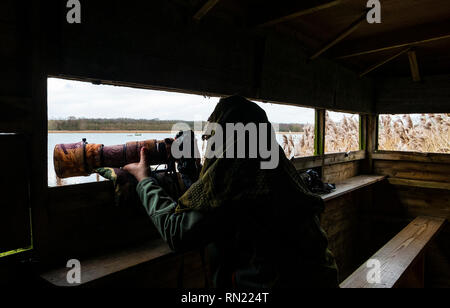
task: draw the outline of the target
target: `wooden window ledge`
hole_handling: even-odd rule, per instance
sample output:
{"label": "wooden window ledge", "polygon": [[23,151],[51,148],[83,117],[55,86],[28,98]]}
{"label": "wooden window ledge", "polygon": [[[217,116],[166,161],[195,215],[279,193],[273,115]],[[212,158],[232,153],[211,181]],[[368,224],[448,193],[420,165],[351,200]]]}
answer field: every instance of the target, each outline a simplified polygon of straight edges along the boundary
{"label": "wooden window ledge", "polygon": [[384,180],[387,176],[377,175],[357,175],[359,176],[352,177],[340,182],[336,183],[336,188],[332,193],[324,194],[320,195],[324,201],[328,201],[348,193],[367,186],[371,185],[380,181]]}
{"label": "wooden window ledge", "polygon": [[81,284],[68,284],[66,277],[70,268],[65,267],[59,268],[42,273],[40,276],[51,284],[58,287],[79,286],[87,283],[127,269],[148,262],[152,262],[164,256],[174,254],[166,243],[161,239],[157,239],[137,247],[121,250],[117,252],[90,259],[83,260],[79,260],[81,264]]}

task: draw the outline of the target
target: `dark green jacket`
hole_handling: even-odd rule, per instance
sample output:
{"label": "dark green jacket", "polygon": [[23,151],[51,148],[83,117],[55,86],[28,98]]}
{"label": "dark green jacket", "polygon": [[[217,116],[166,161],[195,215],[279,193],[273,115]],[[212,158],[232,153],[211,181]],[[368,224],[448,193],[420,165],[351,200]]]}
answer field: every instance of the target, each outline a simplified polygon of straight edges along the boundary
{"label": "dark green jacket", "polygon": [[337,287],[337,270],[332,255],[327,249],[328,242],[316,215],[293,211],[284,206],[289,200],[280,195],[261,204],[235,204],[218,208],[213,211],[205,212],[193,210],[175,214],[176,203],[153,179],[149,178],[138,183],[137,191],[146,211],[163,238],[174,251],[186,251],[207,246],[209,260],[213,275],[213,283],[217,287]]}

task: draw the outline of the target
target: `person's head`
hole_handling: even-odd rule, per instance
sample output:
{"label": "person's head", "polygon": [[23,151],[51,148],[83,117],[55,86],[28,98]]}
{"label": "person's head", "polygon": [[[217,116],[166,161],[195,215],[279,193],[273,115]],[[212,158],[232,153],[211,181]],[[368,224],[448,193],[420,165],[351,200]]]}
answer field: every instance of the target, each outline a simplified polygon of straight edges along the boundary
{"label": "person's head", "polygon": [[234,95],[227,97],[221,98],[217,104],[214,110],[208,119],[209,122],[214,122],[223,125],[226,123],[242,123],[246,124],[251,123],[269,123],[268,118],[265,111],[255,103],[241,96]]}
{"label": "person's head", "polygon": [[253,159],[257,159],[261,161],[260,167],[263,169],[272,169],[277,167],[279,158],[279,147],[272,127],[264,110],[255,103],[250,101],[243,97],[235,95],[221,99],[208,119],[208,123],[202,138],[208,140],[207,149],[205,155],[206,159],[220,158],[233,159],[238,158]]}

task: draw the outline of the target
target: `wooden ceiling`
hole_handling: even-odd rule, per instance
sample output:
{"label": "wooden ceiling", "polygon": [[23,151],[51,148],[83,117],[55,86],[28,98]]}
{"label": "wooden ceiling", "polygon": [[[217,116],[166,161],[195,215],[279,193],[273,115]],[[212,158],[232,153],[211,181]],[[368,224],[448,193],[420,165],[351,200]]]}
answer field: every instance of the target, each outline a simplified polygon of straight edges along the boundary
{"label": "wooden ceiling", "polygon": [[[301,1],[285,0],[270,1],[252,0],[190,0],[189,4],[195,20],[201,22],[208,22],[219,19],[232,23],[236,26],[263,32],[276,31],[294,34],[301,41],[308,53],[333,59],[360,73],[366,72],[370,68],[374,69],[366,74],[373,77],[398,76],[412,76],[409,55],[406,49],[415,53],[420,74],[427,75],[446,74],[450,72],[450,0],[381,0],[381,24],[370,24],[361,16],[365,15],[367,0],[305,0]],[[360,22],[353,27],[359,18]]]}

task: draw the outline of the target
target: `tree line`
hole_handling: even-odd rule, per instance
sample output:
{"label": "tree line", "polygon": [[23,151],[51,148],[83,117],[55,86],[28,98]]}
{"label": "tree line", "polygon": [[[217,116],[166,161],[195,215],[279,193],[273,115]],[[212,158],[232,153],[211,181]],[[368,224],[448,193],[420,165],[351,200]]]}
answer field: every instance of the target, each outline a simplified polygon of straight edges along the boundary
{"label": "tree line", "polygon": [[[111,130],[123,130],[138,131],[142,130],[155,131],[170,131],[175,123],[186,123],[192,130],[194,127],[194,121],[172,120],[148,119],[140,119],[118,118],[113,119],[97,118],[83,118],[69,117],[68,119],[48,120],[48,130],[57,131],[69,131],[92,130],[106,131]],[[279,131],[288,132],[302,132],[305,124],[291,123],[278,123]],[[203,125],[206,123],[204,120]]]}

